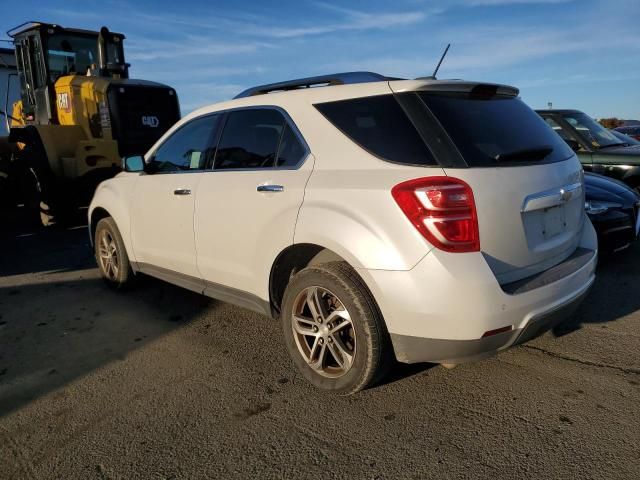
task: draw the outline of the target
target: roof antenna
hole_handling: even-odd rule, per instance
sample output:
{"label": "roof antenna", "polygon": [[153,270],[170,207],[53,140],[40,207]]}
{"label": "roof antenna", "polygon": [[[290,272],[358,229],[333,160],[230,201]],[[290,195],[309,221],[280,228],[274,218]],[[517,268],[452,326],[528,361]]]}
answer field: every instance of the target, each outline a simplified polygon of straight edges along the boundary
{"label": "roof antenna", "polygon": [[437,72],[438,72],[441,65],[451,45],[449,42],[446,47],[434,71],[431,77],[434,79],[436,79]]}

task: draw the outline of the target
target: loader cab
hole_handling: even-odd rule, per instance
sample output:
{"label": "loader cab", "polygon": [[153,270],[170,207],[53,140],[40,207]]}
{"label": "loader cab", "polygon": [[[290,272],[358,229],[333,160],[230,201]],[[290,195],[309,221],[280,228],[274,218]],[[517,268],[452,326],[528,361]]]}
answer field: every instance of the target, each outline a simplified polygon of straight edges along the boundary
{"label": "loader cab", "polygon": [[58,25],[35,22],[29,22],[6,32],[14,41],[17,66],[21,89],[22,109],[24,117],[28,123],[42,124],[57,123],[54,86],[59,78],[69,75],[96,76],[127,79],[129,65],[125,62],[123,45],[124,35],[110,32],[105,26],[99,32],[76,29],[68,29]]}

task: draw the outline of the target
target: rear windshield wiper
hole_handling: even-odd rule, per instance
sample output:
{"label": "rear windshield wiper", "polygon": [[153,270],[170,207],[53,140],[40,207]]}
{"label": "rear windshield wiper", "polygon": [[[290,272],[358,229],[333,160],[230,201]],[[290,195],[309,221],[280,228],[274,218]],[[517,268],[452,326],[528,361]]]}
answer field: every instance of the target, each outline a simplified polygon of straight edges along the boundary
{"label": "rear windshield wiper", "polygon": [[543,146],[525,149],[518,150],[506,153],[503,153],[495,155],[494,159],[499,162],[512,161],[531,161],[542,160],[552,153],[554,149],[550,146],[544,145]]}

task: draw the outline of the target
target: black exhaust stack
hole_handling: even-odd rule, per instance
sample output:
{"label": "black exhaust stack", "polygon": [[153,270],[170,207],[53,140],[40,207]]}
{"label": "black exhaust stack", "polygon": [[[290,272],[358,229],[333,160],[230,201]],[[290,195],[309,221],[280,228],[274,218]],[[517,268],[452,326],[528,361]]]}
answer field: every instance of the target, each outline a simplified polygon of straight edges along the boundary
{"label": "black exhaust stack", "polygon": [[110,32],[106,26],[103,26],[100,30],[98,38],[98,68],[101,76],[107,76],[108,68],[107,70],[108,62],[108,55],[106,45],[107,40],[110,36]]}

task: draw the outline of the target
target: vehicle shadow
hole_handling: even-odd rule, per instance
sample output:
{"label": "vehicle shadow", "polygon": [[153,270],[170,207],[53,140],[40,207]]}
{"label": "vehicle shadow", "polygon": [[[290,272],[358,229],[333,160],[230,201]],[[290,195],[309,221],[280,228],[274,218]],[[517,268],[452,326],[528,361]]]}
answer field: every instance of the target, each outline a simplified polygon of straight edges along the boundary
{"label": "vehicle shadow", "polygon": [[18,209],[13,211],[0,213],[0,253],[0,277],[49,271],[65,271],[90,267],[95,265],[87,231],[86,220],[83,214],[78,213],[71,221],[63,225],[56,225],[48,227],[36,226],[24,218],[23,212]]}
{"label": "vehicle shadow", "polygon": [[38,283],[0,287],[0,417],[35,399],[111,362],[121,360],[134,350],[187,324],[201,312],[209,308],[212,300],[186,290],[152,279],[146,279],[131,296],[109,290],[92,270],[82,270],[80,274],[89,278],[70,280],[55,280]]}
{"label": "vehicle shadow", "polygon": [[143,277],[128,295],[112,291],[100,279],[89,245],[85,226],[65,228],[58,227],[30,230],[14,225],[10,236],[5,229],[0,242],[2,253],[0,260],[0,417],[54,390],[61,390],[76,379],[111,362],[122,360],[135,350],[187,324],[211,306],[213,300],[154,279]]}
{"label": "vehicle shadow", "polygon": [[587,297],[570,318],[553,329],[552,333],[556,336],[564,336],[579,329],[588,324],[601,324],[611,322],[626,316],[640,309],[640,295],[638,295],[638,273],[640,269],[640,241],[636,243],[626,250],[613,254],[601,256],[599,262],[596,273],[596,279]]}
{"label": "vehicle shadow", "polygon": [[430,363],[420,363],[408,364],[397,362],[395,362],[385,377],[373,387],[374,389],[380,387],[400,381],[420,374],[431,369],[439,366],[438,364]]}

